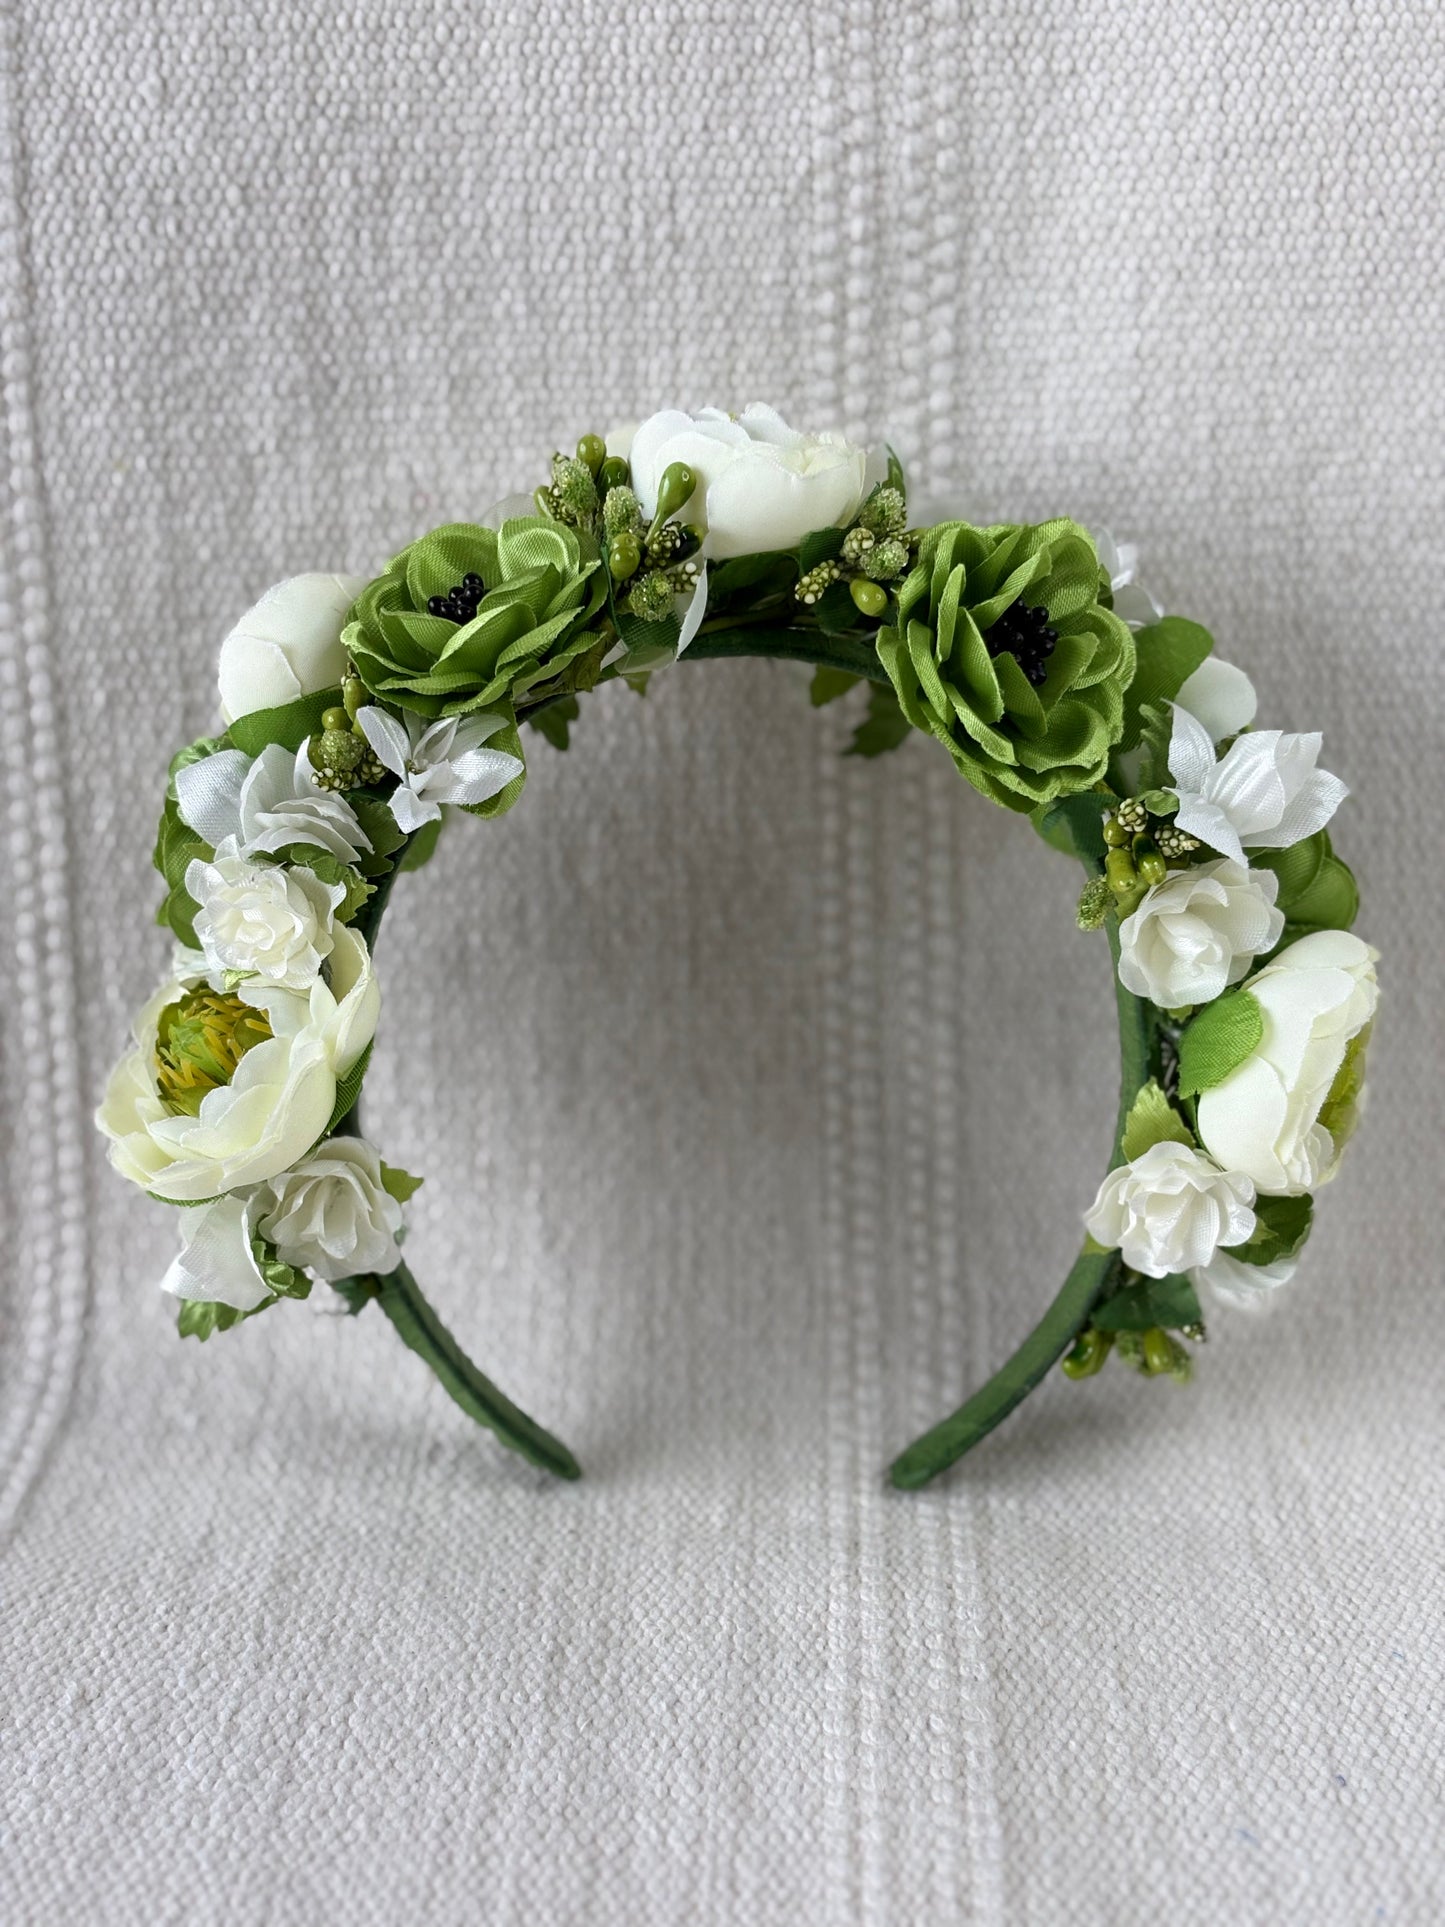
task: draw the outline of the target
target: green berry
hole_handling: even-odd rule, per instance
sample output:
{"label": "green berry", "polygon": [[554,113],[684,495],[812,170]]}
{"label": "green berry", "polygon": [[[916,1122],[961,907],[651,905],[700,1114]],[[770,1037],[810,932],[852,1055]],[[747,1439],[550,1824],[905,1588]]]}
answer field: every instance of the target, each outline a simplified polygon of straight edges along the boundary
{"label": "green berry", "polygon": [[328,732],[346,732],[350,730],[352,720],[344,707],[332,707],[324,711],[321,718],[322,730]]}
{"label": "green berry", "polygon": [[673,462],[664,471],[659,485],[654,524],[660,524],[684,507],[691,498],[696,488],[696,476],[691,467],[681,462]]}
{"label": "green berry", "polygon": [[607,554],[608,568],[614,580],[620,582],[628,579],[635,574],[640,565],[642,555],[641,546],[635,535],[624,532],[614,537],[609,545]]}
{"label": "green berry", "polygon": [[883,614],[887,606],[887,594],[877,583],[864,579],[855,579],[850,584],[850,594],[856,606],[865,616],[876,618]]}
{"label": "green berry", "polygon": [[624,458],[612,456],[603,460],[598,476],[599,487],[604,491],[627,485],[630,479],[630,470],[628,462]]}
{"label": "green berry", "polygon": [[595,478],[598,474],[606,458],[606,448],[604,440],[595,434],[588,433],[582,436],[577,443],[576,456]]}

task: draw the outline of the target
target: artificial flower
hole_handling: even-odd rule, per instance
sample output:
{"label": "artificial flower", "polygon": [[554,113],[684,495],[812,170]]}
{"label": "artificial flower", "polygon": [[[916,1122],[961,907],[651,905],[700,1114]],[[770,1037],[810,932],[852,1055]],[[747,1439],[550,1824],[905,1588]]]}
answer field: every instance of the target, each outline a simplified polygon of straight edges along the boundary
{"label": "artificial flower", "polygon": [[163,1289],[191,1302],[225,1304],[243,1312],[254,1310],[273,1295],[261,1271],[254,1250],[255,1193],[229,1195],[179,1213],[182,1248],[161,1281]]}
{"label": "artificial flower", "polygon": [[238,856],[223,856],[209,862],[195,858],[186,869],[185,888],[199,906],[193,925],[210,972],[222,978],[229,974],[258,978],[271,985],[292,990],[308,990],[333,948],[333,913],[346,894],[345,884],[326,884],[310,869],[257,862]]}
{"label": "artificial flower", "polygon": [[1100,565],[1109,580],[1114,611],[1134,630],[1151,625],[1161,619],[1163,609],[1137,579],[1137,545],[1130,543],[1119,543],[1108,529],[1099,529],[1093,536]]}
{"label": "artificial flower", "polygon": [[1220,1082],[1199,1095],[1197,1112],[1199,1136],[1212,1156],[1231,1169],[1248,1174],[1262,1193],[1297,1194],[1314,1191],[1336,1175],[1343,1149],[1354,1128],[1362,1095],[1365,1045],[1379,997],[1374,965],[1378,953],[1351,932],[1322,929],[1299,939],[1250,979],[1244,987],[1263,1013],[1263,1033],[1252,1053]]}
{"label": "artificial flower", "polygon": [[605,600],[606,586],[595,544],[576,530],[547,518],[522,516],[504,521],[498,530],[467,524],[444,525],[409,545],[359,596],[343,638],[360,679],[378,700],[432,718],[495,708],[561,673],[597,640],[587,626]]}
{"label": "artificial flower", "polygon": [[1088,1232],[1104,1249],[1119,1249],[1126,1265],[1143,1275],[1158,1278],[1210,1263],[1219,1248],[1245,1243],[1255,1231],[1254,1185],[1248,1177],[1225,1169],[1190,1145],[1171,1140],[1157,1143],[1107,1176],[1084,1220]]}
{"label": "artificial flower", "polygon": [[360,1272],[386,1274],[400,1263],[398,1240],[403,1216],[401,1204],[385,1187],[380,1157],[375,1147],[361,1138],[342,1136],[328,1138],[306,1158],[262,1187],[256,1197],[256,1229],[276,1247],[278,1259],[331,1282]]}
{"label": "artificial flower", "polygon": [[1033,526],[1001,525],[981,529],[962,522],[940,524],[924,534],[915,565],[899,587],[897,622],[878,631],[877,650],[909,722],[941,739],[965,777],[991,799],[1021,811],[1099,782],[1123,727],[1124,697],[1135,670],[1134,637],[1125,622],[1099,600],[1105,581],[1091,539],[1077,523],[1061,519]]}
{"label": "artificial flower", "polygon": [[1240,736],[1218,760],[1211,731],[1181,704],[1175,703],[1169,755],[1170,787],[1178,792],[1177,828],[1243,864],[1245,848],[1287,849],[1323,828],[1349,793],[1343,781],[1316,766],[1322,743],[1320,733],[1250,732]]}
{"label": "artificial flower", "polygon": [[1173,872],[1148,890],[1135,911],[1120,926],[1119,978],[1125,989],[1165,1010],[1209,1002],[1245,976],[1254,958],[1273,948],[1283,933],[1285,918],[1276,906],[1279,879],[1269,870],[1252,870],[1228,857]]}
{"label": "artificial flower", "polygon": [[388,801],[399,829],[408,834],[441,817],[441,804],[475,805],[499,793],[525,767],[518,757],[482,746],[509,724],[505,715],[447,716],[431,722],[413,715],[401,720],[375,705],[360,709],[356,720],[381,763],[399,780]]}
{"label": "artificial flower", "polygon": [[1266,1308],[1273,1294],[1291,1281],[1298,1268],[1298,1259],[1293,1257],[1276,1260],[1264,1265],[1249,1264],[1221,1249],[1208,1264],[1191,1270],[1190,1278],[1197,1292],[1209,1292],[1230,1307],[1259,1312]]}
{"label": "artificial flower", "polygon": [[1214,743],[1235,735],[1253,723],[1257,710],[1257,694],[1247,673],[1235,665],[1211,655],[1186,679],[1177,692],[1176,703],[1204,726]]}
{"label": "artificial flower", "polygon": [[268,590],[239,621],[221,644],[218,673],[222,713],[227,724],[250,713],[286,705],[304,696],[340,685],[347,662],[341,634],[350,606],[365,585],[365,578],[310,572],[287,579]]}
{"label": "artificial flower", "polygon": [[339,1083],[362,1056],[376,1029],[381,1000],[366,944],[356,931],[338,924],[325,970],[305,991],[275,987],[254,979],[225,994],[172,979],[161,986],[136,1019],[135,1044],[112,1073],[96,1122],[111,1141],[110,1160],[122,1175],[163,1199],[189,1204],[273,1178],[305,1156],[330,1125]]}
{"label": "artificial flower", "polygon": [[836,433],[809,435],[793,429],[770,407],[754,403],[735,416],[711,407],[692,414],[673,409],[657,413],[638,426],[628,445],[632,484],[646,516],[654,514],[662,475],[673,462],[687,464],[697,478],[697,490],[687,507],[687,519],[705,530],[708,554],[717,559],[796,548],[807,534],[824,528],[848,526],[868,493],[869,453]]}
{"label": "artificial flower", "polygon": [[222,750],[182,767],[175,776],[177,805],[184,821],[219,855],[249,857],[283,850],[294,844],[317,846],[349,865],[372,846],[349,803],[340,795],[317,790],[304,743],[294,754],[279,743],[269,743],[254,760],[238,749]]}

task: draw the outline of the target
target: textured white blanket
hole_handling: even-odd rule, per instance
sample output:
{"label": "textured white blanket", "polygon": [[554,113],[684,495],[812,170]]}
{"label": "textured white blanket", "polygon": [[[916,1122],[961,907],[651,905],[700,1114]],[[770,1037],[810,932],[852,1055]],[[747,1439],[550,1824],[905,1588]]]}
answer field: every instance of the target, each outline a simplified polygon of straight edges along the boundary
{"label": "textured white blanket", "polygon": [[[0,1445],[5,1530],[0,1912],[7,1921],[649,1923],[1426,1922],[1445,1912],[1440,1311],[1442,571],[1445,325],[1440,298],[1443,16],[1432,4],[1074,0],[489,6],[20,0],[4,13],[0,171],[0,778],[3,782]],[[882,766],[840,759],[845,723],[774,666],[694,667],[590,701],[566,757],[538,742],[525,804],[498,826],[468,825],[398,898],[379,955],[388,998],[370,1105],[389,1156],[421,1172],[413,1262],[464,1343],[585,1460],[587,1482],[557,1489],[472,1429],[383,1325],[283,1309],[203,1348],[179,1343],[157,1289],[174,1226],[109,1173],[87,1122],[99,1083],[164,955],[147,855],[167,754],[212,723],[212,652],[232,618],[275,577],[306,567],[372,568],[417,531],[537,481],[552,446],[662,402],[753,399],[894,440],[926,497],[979,511],[1070,512],[1138,539],[1151,585],[1254,671],[1271,719],[1327,730],[1328,761],[1357,791],[1338,825],[1387,974],[1369,1127],[1321,1218],[1295,1297],[1265,1326],[1217,1320],[1195,1384],[1055,1380],[956,1477],[916,1498],[884,1489],[887,1458],[1000,1360],[1057,1286],[1107,1146],[1113,1070],[1104,946],[1072,930],[1073,876],[918,740]]]}

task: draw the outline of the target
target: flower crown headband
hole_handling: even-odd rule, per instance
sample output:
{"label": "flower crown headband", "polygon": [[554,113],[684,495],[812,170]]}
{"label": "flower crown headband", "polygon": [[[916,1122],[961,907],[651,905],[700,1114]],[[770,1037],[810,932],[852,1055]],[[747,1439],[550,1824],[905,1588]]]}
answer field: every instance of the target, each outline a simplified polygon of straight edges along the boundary
{"label": "flower crown headband", "polygon": [[1312,1194],[1333,1177],[1361,1107],[1364,1053],[1377,1001],[1375,951],[1353,934],[1357,885],[1326,831],[1347,790],[1319,766],[1320,736],[1254,728],[1255,690],[1196,623],[1162,613],[1133,579],[1133,552],[1062,517],[1036,524],[910,526],[900,465],[832,435],[804,436],[756,404],[739,414],[661,412],[629,434],[584,437],[535,495],[421,536],[372,581],[306,574],[272,588],[224,640],[218,669],[225,734],[188,745],[172,761],[154,857],[168,892],[157,916],[179,941],[168,976],[143,1009],[96,1118],[119,1172],[180,1212],[182,1249],[163,1282],[179,1299],[179,1332],[203,1339],[324,1282],[356,1313],[374,1301],[465,1410],[538,1466],[576,1478],[576,1459],[477,1371],[433,1313],[401,1255],[404,1205],[421,1180],[388,1165],[361,1132],[360,1093],[381,1006],[371,953],[395,879],[428,860],[449,809],[493,819],[518,801],[526,777],[520,722],[563,749],[583,692],[620,677],[641,692],[653,670],[680,658],[773,657],[812,663],[815,705],[868,685],[853,751],[875,757],[922,730],[987,799],[1028,815],[1045,842],[1084,867],[1078,926],[1105,931],[1115,965],[1122,1085],[1112,1152],[1075,1265],[1035,1331],[985,1386],[895,1461],[894,1483],[916,1488],[969,1451],[1059,1362],[1072,1379],[1096,1374],[1112,1351],[1144,1375],[1187,1379],[1204,1327],[1201,1299],[1258,1306],[1290,1278],[1312,1224]]}

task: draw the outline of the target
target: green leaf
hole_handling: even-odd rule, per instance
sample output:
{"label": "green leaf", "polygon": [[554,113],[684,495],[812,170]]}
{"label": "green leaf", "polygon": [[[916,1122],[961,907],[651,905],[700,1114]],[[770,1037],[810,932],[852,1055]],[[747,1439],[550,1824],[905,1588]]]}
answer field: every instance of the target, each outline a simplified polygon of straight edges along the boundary
{"label": "green leaf", "polygon": [[784,552],[765,552],[728,559],[708,567],[708,597],[710,606],[750,589],[763,589],[770,593],[781,593],[796,581],[798,570],[796,558]]}
{"label": "green leaf", "polygon": [[845,754],[872,758],[896,749],[909,736],[912,726],[903,712],[891,688],[877,683],[869,683],[869,715],[854,733],[851,745]]}
{"label": "green leaf", "polygon": [[506,813],[518,800],[525,785],[527,772],[519,731],[515,721],[509,721],[504,727],[489,739],[489,747],[515,757],[524,764],[523,769],[494,796],[479,803],[458,806],[468,814],[487,820],[492,820]]}
{"label": "green leaf", "polygon": [[1147,705],[1139,713],[1140,731],[1137,746],[1139,754],[1138,788],[1147,793],[1169,781],[1169,751],[1172,735],[1172,712],[1164,703]]}
{"label": "green leaf", "polygon": [[813,608],[812,613],[821,632],[830,637],[853,635],[859,631],[859,610],[846,583],[839,581],[829,585]]}
{"label": "green leaf", "polygon": [[184,888],[184,878],[190,862],[197,858],[210,860],[214,850],[182,819],[174,796],[168,795],[164,803],[152,860],[166,883],[166,895],[157,913],[157,922],[170,928],[181,941],[193,949],[198,945],[193,921],[200,907]]}
{"label": "green leaf", "polygon": [[419,871],[435,853],[446,820],[444,808],[442,815],[413,832],[397,862],[398,872]]}
{"label": "green leaf", "polygon": [[377,1278],[370,1273],[331,1281],[332,1289],[345,1301],[348,1316],[357,1316],[377,1295]]}
{"label": "green leaf", "polygon": [[1065,855],[1085,861],[1102,861],[1105,849],[1103,834],[1104,799],[1098,793],[1078,792],[1041,805],[1030,813],[1030,820],[1039,836],[1052,848]]}
{"label": "green leaf", "polygon": [[424,1179],[413,1175],[401,1168],[388,1165],[383,1161],[380,1166],[383,1187],[389,1195],[404,1205],[424,1183]]}
{"label": "green leaf", "polygon": [[275,1296],[302,1299],[309,1297],[312,1281],[306,1273],[280,1260],[274,1246],[260,1235],[253,1235],[251,1242],[255,1261],[265,1283]]}
{"label": "green leaf", "polygon": [[293,845],[287,847],[286,860],[295,867],[306,867],[328,886],[341,885],[345,891],[333,914],[339,922],[350,923],[375,890],[375,885],[367,881],[356,867],[343,863],[330,852],[313,845]]}
{"label": "green leaf", "polygon": [[1278,879],[1277,906],[1287,914],[1315,881],[1331,849],[1328,833],[1322,830],[1287,849],[1281,850],[1250,850],[1248,858],[1251,867],[1272,871]]}
{"label": "green leaf", "polygon": [[1143,709],[1174,699],[1184,682],[1208,658],[1213,646],[1211,635],[1200,625],[1179,616],[1168,616],[1135,632],[1136,672],[1125,698],[1123,731],[1118,746],[1120,751],[1130,750],[1139,741]]}
{"label": "green leaf", "polygon": [[1264,1196],[1255,1198],[1256,1230],[1245,1244],[1228,1248],[1228,1255],[1250,1265],[1263,1265],[1294,1257],[1308,1238],[1312,1226],[1313,1200],[1307,1193],[1298,1197]]}
{"label": "green leaf", "polygon": [[167,795],[172,801],[176,799],[176,778],[180,771],[230,746],[225,736],[210,738],[201,738],[182,748],[171,760],[168,769]]}
{"label": "green leaf", "polygon": [[841,551],[845,533],[843,529],[834,527],[813,532],[804,537],[799,550],[799,574],[806,574],[821,562],[836,559]]}
{"label": "green leaf", "polygon": [[536,730],[557,750],[564,751],[569,747],[570,725],[580,714],[580,704],[575,694],[553,701],[526,716],[525,721]]}
{"label": "green leaf", "polygon": [[1160,1327],[1177,1329],[1201,1323],[1201,1312],[1197,1295],[1188,1277],[1183,1274],[1171,1274],[1161,1279],[1144,1279],[1138,1284],[1124,1287],[1095,1308],[1091,1321],[1097,1329],[1114,1332],[1138,1332]]}
{"label": "green leaf", "polygon": [[814,672],[810,689],[810,699],[813,707],[822,707],[845,695],[863,679],[857,675],[828,665],[819,665]]}
{"label": "green leaf", "polygon": [[364,875],[374,879],[392,868],[390,859],[406,840],[394,817],[386,800],[368,791],[354,791],[346,798],[371,844],[371,850],[360,854],[359,865]]}
{"label": "green leaf", "polygon": [[891,445],[886,445],[887,467],[886,485],[896,489],[906,497],[905,473],[900,459]]}
{"label": "green leaf", "polygon": [[254,757],[270,743],[276,742],[293,752],[299,749],[305,740],[321,729],[321,717],[326,709],[341,705],[342,698],[340,686],[301,697],[290,704],[252,713],[234,720],[228,727],[227,739],[231,745]]}
{"label": "green leaf", "polygon": [[204,1343],[213,1333],[228,1331],[246,1319],[265,1311],[279,1301],[272,1297],[245,1311],[217,1302],[180,1299],[177,1314],[178,1335],[183,1338],[192,1337]]}
{"label": "green leaf", "polygon": [[636,673],[672,660],[675,655],[681,631],[676,616],[669,615],[657,621],[644,621],[624,608],[619,608],[617,618],[620,636],[627,653],[622,668],[625,673]]}
{"label": "green leaf", "polygon": [[373,1045],[369,1042],[362,1055],[347,1073],[338,1081],[331,1120],[318,1143],[337,1130],[347,1117],[358,1101]]}
{"label": "green leaf", "polygon": [[1204,1006],[1181,1034],[1179,1054],[1179,1096],[1192,1097],[1219,1084],[1253,1053],[1263,1036],[1263,1015],[1257,1000],[1245,989],[1235,989]]}
{"label": "green leaf", "polygon": [[1121,1141],[1121,1151],[1125,1160],[1131,1162],[1157,1143],[1174,1142],[1194,1146],[1195,1140],[1184,1120],[1169,1102],[1158,1082],[1150,1079],[1138,1092],[1127,1118]]}
{"label": "green leaf", "polygon": [[1358,886],[1351,870],[1343,861],[1332,854],[1327,854],[1313,882],[1289,905],[1288,918],[1291,925],[1301,925],[1311,929],[1350,929],[1360,909]]}

